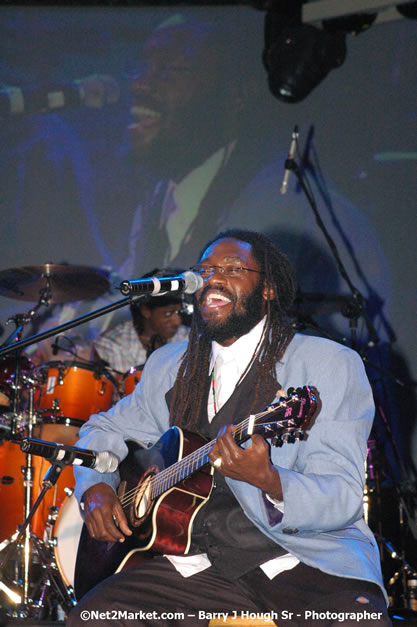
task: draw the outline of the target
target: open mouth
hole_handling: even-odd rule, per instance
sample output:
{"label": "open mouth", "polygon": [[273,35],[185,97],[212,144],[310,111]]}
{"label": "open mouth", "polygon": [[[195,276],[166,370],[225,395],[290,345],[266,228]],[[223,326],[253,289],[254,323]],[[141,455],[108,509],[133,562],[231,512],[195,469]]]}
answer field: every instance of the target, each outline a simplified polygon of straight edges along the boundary
{"label": "open mouth", "polygon": [[211,291],[206,294],[203,300],[205,306],[210,309],[221,308],[227,305],[232,303],[231,299],[222,293],[217,291]]}
{"label": "open mouth", "polygon": [[161,113],[153,109],[143,106],[137,105],[131,106],[130,112],[134,119],[134,122],[129,126],[132,128],[141,124],[152,124],[158,121],[161,117]]}

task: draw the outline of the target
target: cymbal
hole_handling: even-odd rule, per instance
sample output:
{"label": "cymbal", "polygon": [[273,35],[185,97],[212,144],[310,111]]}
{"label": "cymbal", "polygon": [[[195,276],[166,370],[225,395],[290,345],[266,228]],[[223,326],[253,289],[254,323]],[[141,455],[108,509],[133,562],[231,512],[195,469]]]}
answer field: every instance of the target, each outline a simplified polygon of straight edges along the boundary
{"label": "cymbal", "polygon": [[46,297],[49,304],[61,304],[78,300],[93,299],[99,296],[109,289],[110,284],[105,271],[87,266],[47,264],[8,269],[0,272],[0,294],[12,299],[35,302],[39,300],[42,290],[46,290]]}
{"label": "cymbal", "polygon": [[312,293],[299,293],[295,299],[292,307],[290,313],[296,316],[322,315],[347,312],[352,299],[352,295],[338,294]]}

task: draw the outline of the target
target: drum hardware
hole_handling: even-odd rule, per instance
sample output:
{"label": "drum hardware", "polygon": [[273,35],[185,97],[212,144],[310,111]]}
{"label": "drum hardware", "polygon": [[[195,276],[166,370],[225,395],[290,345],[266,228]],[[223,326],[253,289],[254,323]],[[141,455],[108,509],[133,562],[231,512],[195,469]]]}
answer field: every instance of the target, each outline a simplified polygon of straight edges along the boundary
{"label": "drum hardware", "polygon": [[14,477],[9,476],[7,475],[3,475],[5,476],[0,476],[0,484],[5,485],[10,485],[14,483]]}
{"label": "drum hardware", "polygon": [[[10,605],[6,615],[16,617],[39,616],[51,606],[57,613],[61,607],[68,611],[76,604],[71,586],[66,585],[57,562],[59,545],[54,548],[30,530],[34,516],[46,494],[57,481],[52,481],[52,471],[62,477],[67,470],[72,472],[72,468],[63,468],[62,472],[49,470],[45,477],[41,492],[31,508],[34,477],[32,458],[28,453],[24,470],[24,497],[25,521],[18,531],[0,543],[0,593]],[[42,305],[56,304],[97,297],[109,288],[109,283],[103,272],[88,268],[46,264],[40,267],[16,269],[0,272],[0,294],[20,300],[34,301],[39,296],[38,306],[27,314],[14,318],[17,328],[0,349],[0,360],[10,353],[20,355],[23,348],[37,343],[132,303],[132,298],[127,297],[44,332],[19,340],[24,323],[31,321],[37,309]],[[54,395],[45,397],[39,389],[39,380],[35,378],[35,383],[28,382],[30,394],[29,418],[26,432],[31,437],[34,428],[39,426],[36,422],[35,416],[39,417],[41,436],[47,439],[62,441],[61,437],[47,437],[48,430],[60,428],[64,431],[64,439],[73,439],[74,433],[95,409],[97,404],[94,398],[94,410],[74,414],[67,398],[62,395],[70,388],[71,381],[77,386],[77,380],[92,378],[95,382],[95,395],[99,400],[98,410],[111,407],[113,382],[109,374],[96,374],[96,370],[78,362],[71,364],[70,378],[65,367],[59,385],[54,385]],[[21,391],[19,360],[17,364],[14,382],[12,413],[7,425],[8,446],[14,447],[19,440],[17,420]],[[57,512],[54,503],[49,519],[51,527]],[[59,412],[51,403],[53,397],[59,400]],[[34,409],[34,387],[38,396],[35,401],[38,406],[36,415]],[[83,393],[76,394],[72,389],[72,396],[83,398]],[[93,387],[91,381],[87,381],[87,392]],[[103,407],[109,395],[111,400],[109,406]],[[52,534],[52,528],[47,528],[45,535]],[[51,373],[48,369],[45,386]],[[59,528],[59,515],[55,523]],[[3,476],[13,476],[4,471]],[[46,482],[51,485],[46,489]],[[80,372],[85,376],[78,376]]]}
{"label": "drum hardware", "polygon": [[[0,589],[10,606],[7,611],[10,616],[23,618],[29,616],[40,617],[42,613],[49,612],[48,604],[56,608],[61,607],[68,612],[75,603],[74,596],[63,582],[56,564],[55,555],[51,547],[43,542],[31,529],[32,520],[47,491],[54,486],[63,469],[59,467],[47,473],[43,482],[43,488],[32,507],[33,484],[38,468],[34,467],[32,455],[27,454],[22,468],[23,478],[23,492],[17,496],[23,500],[23,512],[24,522],[12,536],[0,544]],[[29,409],[25,433],[31,437],[37,420],[37,415],[34,410],[35,389],[33,385],[29,390]],[[16,428],[10,427],[8,435],[11,440],[6,443],[11,454],[10,459],[20,461],[12,447],[18,446],[21,437]],[[10,422],[18,423],[17,415],[11,414]],[[7,478],[5,483],[11,485]],[[16,478],[10,477],[13,483]]]}
{"label": "drum hardware", "polygon": [[[75,597],[71,589],[64,584],[60,575],[51,547],[30,531],[30,524],[34,515],[45,495],[56,483],[64,467],[63,462],[57,462],[50,466],[42,482],[42,489],[21,526],[14,536],[0,545],[0,588],[15,606],[12,610],[13,615],[21,617],[33,616],[38,617],[46,602],[55,602],[60,604],[67,613],[76,603]],[[40,579],[31,588],[30,575],[30,566],[33,565],[35,555],[41,567]]]}
{"label": "drum hardware", "polygon": [[[116,385],[111,375],[94,364],[75,361],[51,361],[43,364],[35,369],[39,383],[39,396],[37,410],[43,417],[43,423],[65,424],[73,426],[79,429],[89,416],[100,411],[108,410],[111,406]],[[48,438],[54,440],[57,438]]]}
{"label": "drum hardware", "polygon": [[[42,490],[30,509],[33,479],[32,460],[28,454],[25,470],[25,521],[18,531],[0,544],[0,589],[12,605],[7,615],[19,617],[39,616],[49,603],[69,611],[75,602],[71,584],[71,573],[66,577],[60,575],[64,572],[58,561],[60,545],[64,544],[66,534],[59,532],[66,526],[59,523],[62,519],[59,511],[53,534],[57,539],[55,548],[29,530],[32,520],[47,492],[46,483],[56,486],[56,481],[51,480],[51,468],[44,479]],[[51,361],[45,374],[44,389],[40,389],[37,401],[37,415],[41,417],[41,434],[45,439],[62,441],[60,437],[48,437],[43,430],[60,427],[68,431],[86,421],[90,414],[110,407],[112,402],[112,387],[116,387],[111,374],[79,362],[65,363],[62,384],[58,385],[49,380],[55,373],[49,370],[56,365]],[[32,268],[24,268],[22,272],[6,271],[0,274],[0,294],[23,300],[34,300],[39,288],[44,289],[44,280],[50,293],[41,297],[44,304],[61,303],[96,297],[90,287],[90,283],[98,284],[96,273],[72,273],[72,286],[68,284],[72,269],[67,267],[62,272],[48,263],[40,273]],[[59,335],[72,328],[116,310],[140,299],[141,295],[133,297],[127,297],[34,336],[19,340],[0,348],[0,358],[11,352],[16,354],[24,348],[48,338]],[[85,387],[88,393],[93,387],[95,398],[91,402],[94,406],[92,411],[82,411],[79,404],[70,405],[70,399],[64,396],[71,385]],[[34,387],[39,388],[39,378],[30,389],[31,397],[28,431],[30,437],[36,424],[34,408]],[[68,503],[78,512],[77,533],[74,528],[70,541],[78,543],[82,520],[74,497],[69,497]],[[31,585],[30,575],[40,564],[42,577],[35,585]],[[13,425],[11,431],[10,445],[19,440]],[[72,391],[70,396],[78,401],[86,395]],[[56,397],[59,401],[60,412],[53,410],[52,401]],[[16,376],[17,397],[19,394],[19,376]],[[70,548],[71,555],[75,560],[76,548]],[[45,394],[49,384],[54,394]],[[63,468],[61,474],[55,470],[58,476],[72,468]],[[62,510],[62,517],[68,510],[66,505]],[[109,285],[106,279],[106,290]]]}
{"label": "drum hardware", "polygon": [[[6,588],[5,594],[11,603],[13,598],[18,600],[10,610],[13,615],[38,617],[44,612],[55,613],[60,606],[67,613],[76,604],[70,581],[74,575],[64,575],[69,568],[62,566],[59,557],[61,550],[55,538],[55,528],[63,502],[58,481],[53,481],[46,491],[43,487],[32,509],[30,505],[40,470],[39,464],[48,463],[41,458],[35,459],[28,455],[24,473],[25,527],[0,547],[0,572],[5,574],[0,580]],[[36,426],[42,437],[53,441],[62,441],[70,445],[74,444],[80,428],[93,412],[111,408],[114,384],[110,376],[94,365],[71,361],[67,362],[49,362],[34,370],[33,378],[35,385],[30,390],[30,434]],[[74,485],[72,466],[59,469],[60,485],[67,472],[67,485]],[[16,447],[19,437],[13,442],[8,442],[9,447]],[[61,545],[66,541],[62,535]],[[66,555],[63,564],[69,559]],[[48,604],[53,606],[51,612]]]}
{"label": "drum hardware", "polygon": [[401,587],[401,598],[403,607],[417,613],[417,569],[413,568],[407,561],[402,553],[398,551],[392,543],[382,536],[377,536],[378,541],[388,553],[392,559],[400,561],[400,566],[390,579],[387,586],[387,592],[391,602],[395,599],[395,588],[399,583]]}
{"label": "drum hardware", "polygon": [[110,285],[108,278],[108,272],[90,267],[82,266],[47,263],[42,265],[8,269],[0,272],[0,294],[13,299],[33,302],[37,300],[40,294],[42,295],[42,304],[61,304],[88,299],[94,299],[100,296],[109,289]]}
{"label": "drum hardware", "polygon": [[[36,393],[36,411],[38,418],[37,429],[39,438],[72,446],[76,442],[79,430],[91,414],[109,409],[113,402],[114,384],[110,376],[101,369],[97,370],[94,364],[75,361],[55,361],[45,363],[35,369],[35,376],[38,382]],[[74,486],[73,468],[69,466],[63,469],[60,480],[47,495],[32,520],[32,531],[39,537],[48,538],[46,523],[52,507],[60,507],[66,498],[65,486]],[[37,490],[41,488],[40,481],[47,467],[48,462],[40,457],[35,459],[34,485]]]}
{"label": "drum hardware", "polygon": [[[417,568],[413,567],[406,559],[406,555],[408,548],[405,540],[409,532],[416,541],[417,537],[417,526],[409,506],[410,502],[417,502],[417,496],[414,485],[395,486],[395,512],[398,507],[398,518],[400,547],[395,547],[393,542],[385,537],[383,532],[384,528],[383,522],[386,516],[382,485],[382,480],[389,468],[383,448],[379,442],[375,430],[373,430],[368,441],[368,452],[366,466],[366,477],[364,497],[364,518],[366,513],[370,519],[368,524],[373,531],[380,550],[380,557],[384,575],[385,585],[390,601],[390,605],[400,612],[405,608],[413,612],[417,612]],[[387,554],[393,562],[400,562],[399,568],[387,561]],[[366,510],[366,496],[368,496],[368,510]],[[394,566],[397,570],[392,574]],[[392,529],[387,533],[393,533]]]}
{"label": "drum hardware", "polygon": [[40,425],[52,425],[68,427],[74,427],[77,429],[77,433],[75,439],[77,439],[78,435],[78,431],[82,427],[86,420],[77,419],[61,415],[61,410],[58,402],[57,406],[51,410],[47,409],[38,410],[38,414],[40,415]]}
{"label": "drum hardware", "polygon": [[[63,385],[64,381],[64,379],[63,370],[61,366],[58,370],[57,385]],[[59,399],[55,399],[58,401],[58,406],[59,404]]]}
{"label": "drum hardware", "polygon": [[289,312],[296,317],[307,318],[313,315],[325,315],[335,313],[343,313],[347,311],[352,297],[351,295],[339,294],[312,293],[299,291]]}
{"label": "drum hardware", "polygon": [[10,440],[10,435],[12,431],[12,425],[15,425],[13,430],[15,434],[19,434],[23,432],[27,426],[27,422],[28,418],[26,412],[20,412],[17,414],[13,412],[6,412],[0,415],[0,440],[5,439]]}

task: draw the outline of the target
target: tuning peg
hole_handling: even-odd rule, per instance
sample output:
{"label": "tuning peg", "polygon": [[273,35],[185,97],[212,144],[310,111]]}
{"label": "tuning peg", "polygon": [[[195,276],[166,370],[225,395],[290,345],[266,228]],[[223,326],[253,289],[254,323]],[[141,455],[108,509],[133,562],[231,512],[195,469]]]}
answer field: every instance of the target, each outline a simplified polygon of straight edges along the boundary
{"label": "tuning peg", "polygon": [[295,388],[293,387],[289,387],[287,391],[287,395],[290,399],[294,394],[295,392]]}
{"label": "tuning peg", "polygon": [[281,436],[277,435],[271,439],[271,445],[275,447],[280,447],[283,445],[283,441]]}
{"label": "tuning peg", "polygon": [[281,401],[280,399],[277,403],[274,403],[267,406],[266,407],[264,411],[268,411],[267,412],[276,410],[278,405],[282,402]]}
{"label": "tuning peg", "polygon": [[305,435],[303,430],[297,430],[294,432],[294,436],[295,440],[303,440]]}
{"label": "tuning peg", "polygon": [[282,434],[282,441],[285,443],[293,443],[295,440],[294,434],[290,432],[286,432]]}

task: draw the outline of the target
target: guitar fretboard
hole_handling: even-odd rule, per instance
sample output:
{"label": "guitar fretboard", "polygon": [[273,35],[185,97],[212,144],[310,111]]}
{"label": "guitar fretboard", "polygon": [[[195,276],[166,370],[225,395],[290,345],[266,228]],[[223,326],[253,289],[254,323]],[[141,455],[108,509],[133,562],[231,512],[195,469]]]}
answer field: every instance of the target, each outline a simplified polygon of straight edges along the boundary
{"label": "guitar fretboard", "polygon": [[[312,387],[306,386],[288,397],[282,397],[275,403],[269,406],[263,411],[258,414],[250,416],[234,427],[232,435],[236,443],[240,444],[253,434],[258,433],[265,438],[280,438],[284,433],[291,434],[301,429],[303,425],[307,423],[316,406],[316,400]],[[150,490],[150,500],[155,500],[173,487],[209,463],[209,454],[217,440],[214,439],[168,467],[148,477]],[[135,497],[138,485],[124,493],[121,502],[124,507],[128,506]],[[277,414],[282,419],[277,421]]]}
{"label": "guitar fretboard", "polygon": [[[151,494],[152,498],[156,498],[201,468],[209,462],[209,454],[214,445],[217,440],[215,439],[173,464],[153,477],[151,483]],[[296,425],[295,421],[287,418],[291,416],[295,402],[302,402],[303,398],[293,397],[289,399],[281,401],[274,407],[258,414],[249,416],[236,426],[232,436],[238,445],[248,436],[248,428],[250,425],[250,433],[261,432],[268,432],[268,427],[272,428],[269,424],[259,423],[267,416],[273,417],[279,409],[284,413],[284,421],[274,421],[274,434],[278,431],[284,428],[290,428]]]}

